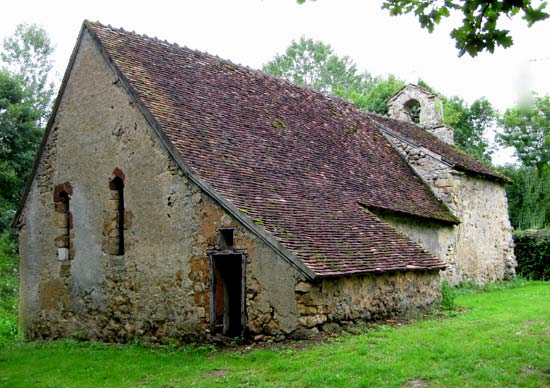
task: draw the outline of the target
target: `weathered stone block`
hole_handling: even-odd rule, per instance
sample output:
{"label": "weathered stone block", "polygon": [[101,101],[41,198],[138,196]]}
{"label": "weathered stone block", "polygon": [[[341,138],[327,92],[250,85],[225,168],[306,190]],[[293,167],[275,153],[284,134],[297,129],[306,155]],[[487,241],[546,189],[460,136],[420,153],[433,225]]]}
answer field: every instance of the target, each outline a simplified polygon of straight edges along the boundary
{"label": "weathered stone block", "polygon": [[327,322],[329,323],[325,323],[322,325],[322,329],[324,332],[331,333],[340,333],[342,330],[341,326],[337,323],[333,322]]}
{"label": "weathered stone block", "polygon": [[55,213],[55,225],[57,228],[64,229],[66,230],[67,226],[67,215],[64,213]]}
{"label": "weathered stone block", "polygon": [[57,259],[61,261],[68,260],[69,260],[69,249],[67,248],[57,248]]}
{"label": "weathered stone block", "polygon": [[311,283],[307,282],[298,282],[295,287],[295,291],[301,293],[305,293],[309,292],[314,289],[314,287]]}

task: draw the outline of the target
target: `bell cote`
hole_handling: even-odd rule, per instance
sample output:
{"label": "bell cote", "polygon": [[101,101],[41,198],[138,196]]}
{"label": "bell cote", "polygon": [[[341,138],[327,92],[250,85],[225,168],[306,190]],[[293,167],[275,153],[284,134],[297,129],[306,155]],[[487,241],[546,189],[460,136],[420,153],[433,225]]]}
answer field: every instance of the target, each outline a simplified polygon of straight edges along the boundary
{"label": "bell cote", "polygon": [[453,144],[453,130],[443,124],[443,111],[441,99],[435,94],[419,86],[413,84],[409,84],[390,97],[387,102],[390,117],[396,119],[414,123],[422,127],[443,141],[449,144]]}

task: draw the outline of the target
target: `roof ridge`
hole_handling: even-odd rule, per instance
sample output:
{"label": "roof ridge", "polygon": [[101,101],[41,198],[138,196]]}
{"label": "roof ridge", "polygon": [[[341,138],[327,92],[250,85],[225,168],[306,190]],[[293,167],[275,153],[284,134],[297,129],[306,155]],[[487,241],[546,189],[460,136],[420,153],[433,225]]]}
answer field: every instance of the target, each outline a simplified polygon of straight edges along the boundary
{"label": "roof ridge", "polygon": [[114,27],[110,24],[106,25],[98,21],[93,21],[85,20],[84,24],[93,28],[96,26],[107,28],[112,31],[126,34],[130,34],[142,39],[173,47],[180,50],[187,50],[193,53],[210,57],[215,59],[222,63],[245,70],[260,77],[277,80],[277,82],[281,82],[289,86],[310,92],[313,92],[334,104],[342,103],[346,105],[348,109],[352,109],[361,114],[370,113],[362,110],[351,101],[341,96],[336,95],[319,91],[310,86],[306,85],[297,84],[287,79],[268,74],[260,69],[253,68],[248,65],[234,62],[230,59],[222,58],[218,55],[185,46],[182,46],[175,42],[170,42],[165,39],[161,39],[157,37],[151,37],[145,34],[141,34],[136,32]]}
{"label": "roof ridge", "polygon": [[106,28],[114,32],[129,34],[131,34],[137,37],[147,40],[174,47],[182,49],[185,49],[193,51],[197,51],[190,48],[186,46],[181,46],[176,42],[169,42],[168,40],[159,38],[155,36],[149,36],[146,34],[140,34],[134,30],[130,31],[131,30],[126,30],[122,27],[118,28],[113,26],[110,24],[106,25],[98,21],[93,21],[85,20],[84,23],[87,27],[91,27],[93,28],[97,26],[101,27]]}

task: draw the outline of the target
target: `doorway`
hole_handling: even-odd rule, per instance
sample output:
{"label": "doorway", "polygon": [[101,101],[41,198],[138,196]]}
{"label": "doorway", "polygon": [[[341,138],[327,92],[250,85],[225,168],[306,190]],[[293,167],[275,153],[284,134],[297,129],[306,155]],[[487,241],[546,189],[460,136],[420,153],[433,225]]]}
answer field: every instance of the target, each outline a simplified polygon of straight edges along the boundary
{"label": "doorway", "polygon": [[230,337],[237,337],[242,335],[245,327],[245,256],[240,253],[219,253],[210,255],[210,263],[211,309],[210,320],[213,332]]}

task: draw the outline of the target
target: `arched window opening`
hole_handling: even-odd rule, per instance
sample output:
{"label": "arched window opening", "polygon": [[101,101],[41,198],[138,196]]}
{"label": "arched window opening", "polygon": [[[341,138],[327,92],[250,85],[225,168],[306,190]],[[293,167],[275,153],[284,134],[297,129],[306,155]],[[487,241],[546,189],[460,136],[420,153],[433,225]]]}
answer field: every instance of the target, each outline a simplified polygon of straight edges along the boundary
{"label": "arched window opening", "polygon": [[412,122],[416,124],[420,124],[420,117],[421,105],[419,101],[415,99],[411,99],[404,105],[408,112],[410,116]]}
{"label": "arched window opening", "polygon": [[126,251],[125,241],[126,215],[124,192],[125,182],[125,174],[117,167],[113,172],[112,178],[109,179],[109,191],[107,205],[104,215],[103,236],[103,243],[102,241],[103,252],[109,255],[124,255]]}
{"label": "arched window opening", "polygon": [[70,201],[68,193],[64,192],[60,193],[63,214],[64,220],[64,226],[63,235],[66,236],[66,247],[69,252],[71,247],[70,234],[70,212],[69,201]]}
{"label": "arched window opening", "polygon": [[72,217],[70,209],[70,197],[72,193],[72,189],[69,183],[57,185],[54,191],[55,219],[55,223],[57,230],[55,241],[55,243],[57,250],[57,258],[60,260],[69,260],[73,258],[74,254],[74,249],[72,245]]}

